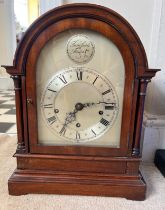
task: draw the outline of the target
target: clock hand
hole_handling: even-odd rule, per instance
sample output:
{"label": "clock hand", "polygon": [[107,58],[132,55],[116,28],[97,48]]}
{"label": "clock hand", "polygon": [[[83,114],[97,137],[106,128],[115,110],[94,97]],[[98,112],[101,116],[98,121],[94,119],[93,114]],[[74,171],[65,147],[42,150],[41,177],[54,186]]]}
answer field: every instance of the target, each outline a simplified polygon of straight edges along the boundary
{"label": "clock hand", "polygon": [[65,134],[66,129],[67,125],[76,119],[75,114],[77,112],[74,111],[72,112],[66,113],[66,117],[62,128],[61,129],[59,133],[62,135],[63,134]]}
{"label": "clock hand", "polygon": [[76,120],[76,114],[77,112],[82,110],[83,108],[88,107],[99,104],[107,104],[112,105],[113,108],[116,103],[112,103],[111,101],[111,103],[102,101],[100,101],[96,103],[92,102],[93,103],[87,103],[81,104],[83,103],[77,103],[75,106],[75,108],[73,112],[66,113],[66,116],[65,121],[63,125],[63,128],[61,129],[65,129],[66,126],[70,123]]}
{"label": "clock hand", "polygon": [[106,104],[115,105],[117,103],[111,102],[103,102],[105,101],[101,102],[101,101],[96,104],[99,104],[103,103]]}
{"label": "clock hand", "polygon": [[75,110],[77,110],[77,112],[82,110],[83,108],[88,107],[89,107],[100,104],[107,104],[113,107],[114,107],[116,103],[110,102],[98,101],[100,102],[94,103],[95,102],[86,103],[82,104],[84,103],[77,103],[75,106]]}
{"label": "clock hand", "polygon": [[66,114],[65,123],[63,124],[67,124],[66,125],[70,123],[76,119],[76,116],[77,110],[72,111],[74,112],[70,112]]}
{"label": "clock hand", "polygon": [[62,133],[64,131],[68,124],[76,120],[76,116],[77,110],[76,109],[72,112],[66,113],[66,117],[62,128],[60,132]]}
{"label": "clock hand", "polygon": [[86,103],[82,104],[84,109],[84,107],[89,107],[94,105],[103,104],[107,104],[113,106],[117,103],[109,102],[100,101],[96,103],[92,102],[93,103]]}
{"label": "clock hand", "polygon": [[65,121],[63,125],[64,130],[66,126],[70,123],[76,120],[76,113],[84,108],[84,105],[81,103],[77,103],[75,106],[75,108],[73,112],[66,113],[66,116]]}

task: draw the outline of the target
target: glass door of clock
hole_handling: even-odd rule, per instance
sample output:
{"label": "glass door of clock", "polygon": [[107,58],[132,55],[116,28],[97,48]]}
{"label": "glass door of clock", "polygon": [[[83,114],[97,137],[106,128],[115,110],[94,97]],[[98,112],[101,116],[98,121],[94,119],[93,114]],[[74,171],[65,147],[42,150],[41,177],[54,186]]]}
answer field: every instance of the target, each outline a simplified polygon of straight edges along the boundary
{"label": "glass door of clock", "polygon": [[128,154],[128,141],[132,141],[133,135],[133,129],[131,130],[132,109],[134,96],[133,88],[135,68],[132,53],[127,43],[117,30],[109,25],[101,21],[83,18],[74,18],[69,21],[67,19],[50,26],[42,32],[32,46],[27,62],[27,67],[32,70],[27,72],[27,81],[26,88],[28,97],[31,97],[34,105],[28,106],[28,116],[29,136],[31,148],[31,152],[51,154],[90,155],[113,156],[123,156]]}
{"label": "glass door of clock", "polygon": [[91,30],[83,29],[73,29],[62,32],[50,40],[41,51],[37,61],[36,82],[37,108],[38,130],[38,140],[40,144],[52,146],[71,145],[92,147],[91,146],[101,147],[120,148],[120,143],[121,128],[123,105],[123,100],[125,80],[125,69],[123,59],[119,50],[114,43],[100,33]]}

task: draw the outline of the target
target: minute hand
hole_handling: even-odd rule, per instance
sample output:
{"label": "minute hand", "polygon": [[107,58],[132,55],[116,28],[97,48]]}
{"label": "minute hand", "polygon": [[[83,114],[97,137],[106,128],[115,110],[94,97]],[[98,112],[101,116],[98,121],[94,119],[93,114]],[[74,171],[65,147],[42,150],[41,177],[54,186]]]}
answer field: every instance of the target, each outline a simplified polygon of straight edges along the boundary
{"label": "minute hand", "polygon": [[88,107],[93,106],[99,104],[105,104],[113,106],[117,103],[112,102],[108,102],[100,101],[95,103],[93,102],[89,103],[85,103],[84,102],[83,107]]}
{"label": "minute hand", "polygon": [[115,105],[117,103],[111,102],[103,102],[105,101],[101,102],[101,101],[95,104],[99,104],[103,103],[104,104]]}

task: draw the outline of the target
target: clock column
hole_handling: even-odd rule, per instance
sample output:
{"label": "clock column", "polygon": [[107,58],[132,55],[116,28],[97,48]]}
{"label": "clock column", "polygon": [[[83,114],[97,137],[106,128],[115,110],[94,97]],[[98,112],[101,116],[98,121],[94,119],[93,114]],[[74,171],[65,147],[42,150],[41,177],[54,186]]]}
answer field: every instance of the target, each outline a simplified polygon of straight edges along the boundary
{"label": "clock column", "polygon": [[11,78],[13,79],[14,83],[15,97],[16,109],[16,113],[17,129],[17,136],[18,140],[16,153],[24,153],[26,152],[24,140],[23,133],[23,121],[22,116],[23,118],[22,109],[22,105],[21,100],[22,102],[21,92],[22,88],[21,87],[21,76],[16,75],[12,75]]}
{"label": "clock column", "polygon": [[146,77],[139,79],[139,95],[137,101],[137,108],[138,106],[137,115],[136,123],[135,138],[133,146],[132,155],[132,156],[137,157],[141,156],[140,155],[141,150],[140,146],[142,124],[143,119],[144,105],[146,93],[148,83],[151,82],[151,78],[155,75],[158,70],[159,72],[159,69],[147,69],[149,73],[148,74]]}

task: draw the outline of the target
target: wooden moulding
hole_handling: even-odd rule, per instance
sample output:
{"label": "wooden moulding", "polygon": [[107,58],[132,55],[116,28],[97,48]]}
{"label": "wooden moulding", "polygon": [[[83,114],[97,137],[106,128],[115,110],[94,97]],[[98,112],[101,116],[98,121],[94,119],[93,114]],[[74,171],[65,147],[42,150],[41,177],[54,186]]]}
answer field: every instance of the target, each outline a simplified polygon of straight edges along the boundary
{"label": "wooden moulding", "polygon": [[102,173],[74,172],[57,172],[41,170],[21,170],[17,169],[10,178],[8,183],[9,191],[9,195],[21,195],[31,193],[38,193],[42,194],[45,193],[49,194],[82,195],[90,195],[124,197],[124,198],[136,200],[144,200],[145,198],[146,185],[140,173],[137,175],[115,175]]}
{"label": "wooden moulding", "polygon": [[[140,158],[116,158],[108,157],[70,156],[39,155],[27,154],[16,154],[17,160],[17,168],[13,174],[10,178],[8,182],[9,190],[9,195],[21,195],[31,193],[63,194],[70,195],[90,195],[124,197],[128,199],[139,200],[145,200],[146,185],[139,171]],[[93,169],[95,170],[88,170]]]}
{"label": "wooden moulding", "polygon": [[66,171],[73,172],[71,171],[81,172],[85,172],[89,171],[93,173],[95,172],[102,173],[100,172],[106,173],[119,174],[138,174],[138,167],[140,162],[140,158],[113,158],[101,157],[79,156],[64,156],[46,155],[20,154],[16,154],[17,160],[17,169],[24,170],[24,169],[31,170],[43,170],[62,171]]}

